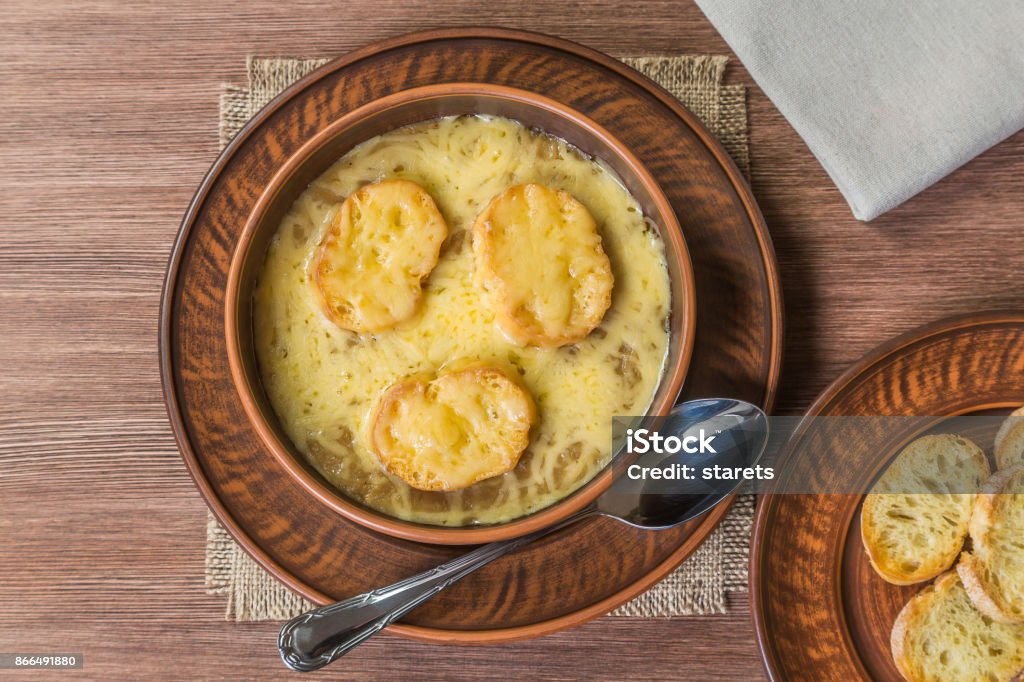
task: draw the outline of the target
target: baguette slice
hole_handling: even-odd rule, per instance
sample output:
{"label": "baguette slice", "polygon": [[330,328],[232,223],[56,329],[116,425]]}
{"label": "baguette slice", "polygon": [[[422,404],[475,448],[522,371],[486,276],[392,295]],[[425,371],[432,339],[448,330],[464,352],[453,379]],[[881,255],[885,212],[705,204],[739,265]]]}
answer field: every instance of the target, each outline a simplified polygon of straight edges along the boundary
{"label": "baguette slice", "polygon": [[476,278],[486,290],[499,328],[517,344],[553,348],[575,343],[587,337],[600,323],[611,304],[614,279],[609,259],[604,250],[596,222],[587,208],[567,192],[536,184],[515,185],[498,194],[477,218],[472,233]]}
{"label": "baguette slice", "polygon": [[1006,469],[1024,463],[1024,406],[1014,411],[1002,424],[995,438],[995,456],[997,469]]}
{"label": "baguette slice", "polygon": [[536,419],[536,408],[530,393],[507,373],[494,365],[473,364],[459,370],[442,373],[439,377],[414,376],[394,384],[385,391],[370,417],[370,444],[386,469],[416,489],[430,491],[449,491],[464,488],[484,479],[506,473],[515,467],[529,442],[529,432]]}
{"label": "baguette slice", "polygon": [[897,669],[908,682],[973,682],[983,680],[998,682],[1016,682],[1024,671],[1024,626],[1003,624],[991,621],[975,608],[955,571],[948,571],[910,600],[898,615],[891,632],[891,650]]}
{"label": "baguette slice", "polygon": [[406,180],[386,180],[361,187],[346,198],[313,255],[309,272],[314,296],[325,316],[339,327],[359,333],[377,332],[390,328],[412,316],[418,308],[422,295],[423,283],[437,264],[441,246],[448,233],[447,225],[431,196],[416,183]]}
{"label": "baguette slice", "polygon": [[967,534],[975,494],[962,492],[977,490],[991,473],[984,451],[968,439],[953,435],[928,435],[913,441],[895,459],[866,498],[861,511],[862,540],[873,568],[885,580],[893,584],[906,585],[931,579],[951,567],[960,553]]}
{"label": "baguette slice", "polygon": [[970,526],[973,550],[963,554],[957,569],[971,599],[980,611],[996,621],[1024,623],[1024,491],[1024,464],[995,474],[984,487],[974,503]]}

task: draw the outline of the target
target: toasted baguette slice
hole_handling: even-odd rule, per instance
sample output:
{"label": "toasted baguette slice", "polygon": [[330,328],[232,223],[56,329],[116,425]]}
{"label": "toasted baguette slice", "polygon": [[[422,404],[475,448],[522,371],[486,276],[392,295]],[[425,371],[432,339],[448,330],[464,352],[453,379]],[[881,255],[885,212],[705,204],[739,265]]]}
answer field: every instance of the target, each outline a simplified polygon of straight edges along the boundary
{"label": "toasted baguette slice", "polygon": [[385,391],[370,417],[370,444],[387,469],[414,488],[431,491],[449,491],[467,487],[481,480],[508,472],[516,466],[529,441],[529,432],[536,418],[535,405],[528,391],[498,367],[485,365],[473,365],[435,377],[416,376],[393,385]]}
{"label": "toasted baguette slice", "polygon": [[991,473],[984,451],[968,439],[953,435],[928,435],[913,441],[899,454],[866,497],[861,514],[862,540],[872,565],[882,578],[893,584],[906,585],[931,579],[949,568],[957,558],[967,535],[974,495],[963,491],[976,491]]}
{"label": "toasted baguette slice", "polygon": [[1014,411],[1002,424],[995,438],[995,457],[997,469],[1006,469],[1024,463],[1024,406]]}
{"label": "toasted baguette slice", "polygon": [[416,183],[406,180],[388,180],[364,186],[346,198],[332,223],[323,236],[310,264],[310,279],[314,293],[326,317],[342,328],[361,333],[375,332],[389,328],[413,315],[420,301],[423,281],[437,264],[441,245],[447,235],[446,223],[430,195]]}
{"label": "toasted baguette slice", "polygon": [[997,473],[986,484],[975,501],[969,529],[973,545],[972,551],[963,553],[957,569],[970,597],[978,609],[991,618],[1000,622],[1024,622],[1024,464]]}
{"label": "toasted baguette slice", "polygon": [[477,218],[472,233],[476,277],[488,293],[498,327],[518,344],[552,348],[581,341],[600,324],[611,303],[614,278],[594,219],[587,209],[569,193],[534,184],[513,186],[497,195]]}
{"label": "toasted baguette slice", "polygon": [[897,669],[908,682],[975,682],[983,680],[998,682],[1012,682],[1024,671],[1024,626],[995,623],[975,609],[955,570],[943,574],[906,604],[895,621],[891,635],[891,650]]}

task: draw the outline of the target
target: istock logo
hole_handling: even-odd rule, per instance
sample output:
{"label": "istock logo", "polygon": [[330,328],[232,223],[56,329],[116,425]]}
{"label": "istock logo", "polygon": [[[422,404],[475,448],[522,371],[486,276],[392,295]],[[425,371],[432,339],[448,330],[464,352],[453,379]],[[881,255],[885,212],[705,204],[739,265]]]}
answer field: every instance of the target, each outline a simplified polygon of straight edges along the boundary
{"label": "istock logo", "polygon": [[668,454],[675,454],[681,451],[690,454],[718,454],[712,445],[716,435],[707,435],[704,429],[700,429],[699,434],[682,437],[674,436],[664,436],[646,429],[628,429],[626,433],[627,439],[627,453],[632,454],[645,454],[650,452]]}

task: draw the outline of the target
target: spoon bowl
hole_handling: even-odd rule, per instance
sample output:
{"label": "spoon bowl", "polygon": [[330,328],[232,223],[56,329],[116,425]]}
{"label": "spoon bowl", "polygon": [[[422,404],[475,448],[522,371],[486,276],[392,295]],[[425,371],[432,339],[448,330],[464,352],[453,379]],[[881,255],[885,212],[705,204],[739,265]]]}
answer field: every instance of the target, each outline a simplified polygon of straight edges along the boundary
{"label": "spoon bowl", "polygon": [[[673,435],[683,439],[690,437],[700,440],[701,434],[714,434],[715,452],[650,455],[644,458],[661,467],[677,464],[703,468],[718,465],[731,468],[754,467],[760,459],[768,442],[768,424],[766,415],[758,407],[741,400],[717,398],[694,400],[679,404],[666,416],[655,421],[656,430],[663,435]],[[661,480],[630,481],[627,476],[618,475],[608,490],[595,501],[594,508],[598,513],[635,527],[653,530],[668,529],[703,515],[732,494],[743,481],[706,481],[702,479],[666,482]],[[619,455],[624,461],[614,465],[620,474],[637,460],[624,453]]]}

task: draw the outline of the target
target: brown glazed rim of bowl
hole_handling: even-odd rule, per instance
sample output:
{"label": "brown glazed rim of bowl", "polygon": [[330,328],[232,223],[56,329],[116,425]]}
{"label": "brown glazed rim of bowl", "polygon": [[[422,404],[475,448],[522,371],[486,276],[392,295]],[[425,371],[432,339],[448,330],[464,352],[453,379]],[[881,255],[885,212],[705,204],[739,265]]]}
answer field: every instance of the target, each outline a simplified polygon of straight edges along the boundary
{"label": "brown glazed rim of bowl", "polygon": [[607,466],[585,485],[544,509],[505,523],[483,526],[443,527],[404,521],[358,504],[308,469],[288,444],[282,442],[264,417],[250,388],[253,382],[249,381],[242,361],[237,317],[242,270],[247,254],[271,204],[287,181],[319,149],[346,128],[360,121],[413,101],[446,98],[453,95],[476,95],[508,99],[540,108],[567,120],[607,145],[640,181],[650,195],[662,224],[662,238],[672,242],[665,255],[676,262],[684,299],[681,303],[681,334],[676,355],[670,358],[657,390],[668,387],[661,400],[648,408],[647,415],[664,415],[674,406],[687,371],[693,349],[695,330],[695,283],[687,248],[674,210],[658,184],[639,160],[612,134],[581,113],[542,95],[519,89],[482,83],[446,83],[408,89],[377,99],[345,114],[304,143],[274,175],[256,202],[247,220],[231,259],[225,298],[225,329],[227,352],[232,379],[247,416],[262,441],[288,473],[320,502],[350,520],[378,532],[412,541],[439,544],[477,544],[514,538],[554,524],[591,503],[611,485],[613,471]]}

